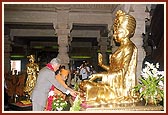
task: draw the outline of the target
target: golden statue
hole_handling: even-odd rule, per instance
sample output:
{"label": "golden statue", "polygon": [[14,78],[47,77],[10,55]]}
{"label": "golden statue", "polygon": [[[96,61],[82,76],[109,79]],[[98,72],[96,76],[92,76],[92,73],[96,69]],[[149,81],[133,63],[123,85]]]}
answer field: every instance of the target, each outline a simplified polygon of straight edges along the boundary
{"label": "golden statue", "polygon": [[[134,36],[136,25],[136,21],[134,17],[130,15],[123,12],[124,11],[118,10],[120,11],[117,11],[113,26],[113,39],[121,45],[118,48],[114,53],[109,56],[109,65],[105,65],[101,62],[103,62],[102,55],[100,52],[98,55],[98,65],[106,70],[108,72],[104,72],[90,75],[89,80],[86,80],[80,84],[80,88],[86,92],[86,100],[87,102],[100,103],[131,103],[135,101],[136,101],[136,97],[134,94],[132,89],[135,85],[136,80],[135,79],[137,60],[137,49],[133,42],[129,39]],[[101,82],[96,82],[95,80],[99,78],[100,79],[101,77]]]}
{"label": "golden statue", "polygon": [[37,75],[38,77],[39,68],[38,64],[34,63],[35,62],[35,58],[34,55],[31,55],[26,57],[29,58],[29,63],[26,65],[27,69],[27,78],[26,83],[24,88],[24,92],[25,92],[30,96],[34,87],[36,83]]}

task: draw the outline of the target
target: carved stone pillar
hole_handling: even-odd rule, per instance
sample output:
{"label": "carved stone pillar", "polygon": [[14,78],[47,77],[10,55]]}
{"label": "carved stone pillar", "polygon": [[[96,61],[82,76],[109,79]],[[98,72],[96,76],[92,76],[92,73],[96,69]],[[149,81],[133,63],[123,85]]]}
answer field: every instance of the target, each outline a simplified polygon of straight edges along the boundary
{"label": "carved stone pillar", "polygon": [[4,53],[4,62],[3,60],[4,64],[4,73],[10,72],[11,71],[10,58],[10,53],[12,49],[11,48],[11,43],[10,36],[9,35],[5,35],[4,38],[4,52],[1,53]]}
{"label": "carved stone pillar", "polygon": [[68,37],[69,29],[57,29],[58,41],[59,48],[58,53],[59,51],[58,57],[62,60],[62,64],[65,65],[66,68],[69,68],[68,63],[69,65],[69,56],[67,52],[69,52],[68,43]]}
{"label": "carved stone pillar", "polygon": [[[57,57],[61,59],[62,63],[62,65],[64,65],[66,69],[70,69],[69,68],[70,59],[68,54],[69,50],[69,45],[70,33],[70,29],[68,25],[69,13],[69,11],[67,10],[58,10],[57,13],[57,22],[54,27],[55,28],[58,39],[59,50],[57,51],[59,52]],[[71,78],[70,74],[69,73],[69,78],[68,78],[67,83],[69,86]]]}
{"label": "carved stone pillar", "polygon": [[54,28],[55,28],[58,39],[59,50],[57,51],[59,52],[58,57],[62,60],[62,64],[65,65],[66,68],[69,68],[68,63],[69,65],[69,56],[67,52],[69,52],[69,40],[70,30],[68,26],[68,22],[69,14],[67,10],[58,10],[57,13],[57,21],[55,25],[54,24]]}
{"label": "carved stone pillar", "polygon": [[98,67],[98,61],[97,57],[98,59],[97,54],[97,49],[98,47],[96,46],[92,46],[92,54],[91,52],[92,58],[92,64],[94,67],[96,71]]}
{"label": "carved stone pillar", "polygon": [[100,50],[101,54],[102,52],[103,59],[103,63],[106,64],[107,64],[107,55],[106,54],[108,42],[107,39],[108,41],[108,37],[101,37],[99,42]]}

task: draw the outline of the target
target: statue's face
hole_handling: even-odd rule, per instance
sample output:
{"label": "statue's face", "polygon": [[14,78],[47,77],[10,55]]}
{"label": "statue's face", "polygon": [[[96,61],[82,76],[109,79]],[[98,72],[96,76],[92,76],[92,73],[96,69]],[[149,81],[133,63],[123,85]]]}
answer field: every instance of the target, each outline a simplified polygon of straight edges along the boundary
{"label": "statue's face", "polygon": [[121,28],[117,28],[114,32],[113,36],[115,41],[119,43],[122,41],[122,38],[123,40],[126,35],[126,32],[124,28],[120,27]]}
{"label": "statue's face", "polygon": [[114,32],[113,36],[115,41],[119,43],[121,43],[122,40],[126,38],[130,38],[134,35],[136,24],[136,20],[131,15],[127,15],[124,13],[120,11],[118,11],[117,14],[116,19],[114,21],[113,28]]}

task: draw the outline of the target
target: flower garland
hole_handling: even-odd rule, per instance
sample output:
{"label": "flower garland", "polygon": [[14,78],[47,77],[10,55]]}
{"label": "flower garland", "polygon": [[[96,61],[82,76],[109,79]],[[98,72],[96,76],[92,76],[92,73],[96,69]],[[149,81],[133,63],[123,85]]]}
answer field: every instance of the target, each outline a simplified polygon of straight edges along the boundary
{"label": "flower garland", "polygon": [[52,110],[56,110],[60,111],[64,109],[64,107],[65,109],[68,103],[63,99],[64,98],[60,95],[56,95],[53,99],[52,106]]}
{"label": "flower garland", "polygon": [[54,69],[50,63],[46,64],[46,65],[49,69],[54,71]]}
{"label": "flower garland", "polygon": [[53,111],[61,109],[61,110],[65,108],[66,107],[68,103],[64,100],[62,96],[57,94],[55,96],[54,90],[55,86],[54,88],[54,85],[53,85],[50,90],[49,95],[48,93],[48,98],[47,102],[46,111]]}
{"label": "flower garland", "polygon": [[[52,103],[54,94],[54,90],[55,86],[53,84],[52,87],[50,89],[48,96],[46,109],[47,111],[51,111],[52,109]],[[46,65],[50,70],[54,70],[54,69],[50,63],[49,63]]]}
{"label": "flower garland", "polygon": [[52,104],[54,96],[54,88],[55,88],[53,84],[49,92],[48,97],[46,109],[47,111],[51,111],[52,109]]}

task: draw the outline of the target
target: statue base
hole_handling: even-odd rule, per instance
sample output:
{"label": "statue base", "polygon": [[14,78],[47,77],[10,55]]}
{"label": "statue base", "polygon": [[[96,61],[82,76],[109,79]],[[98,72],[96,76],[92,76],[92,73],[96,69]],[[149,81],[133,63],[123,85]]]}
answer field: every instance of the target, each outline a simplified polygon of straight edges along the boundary
{"label": "statue base", "polygon": [[115,103],[109,104],[105,104],[97,105],[97,107],[95,103],[95,106],[91,106],[87,108],[83,108],[83,111],[93,111],[97,112],[99,111],[103,112],[114,111],[164,111],[164,107],[161,105],[146,105],[145,107],[145,104],[142,100],[141,102],[131,103],[121,103],[119,104]]}
{"label": "statue base", "polygon": [[[145,105],[145,101],[144,100],[132,103],[103,103],[103,101],[100,105],[100,103],[92,102],[91,101],[87,102],[84,100],[82,100],[81,106],[81,110],[79,111],[85,111],[100,112],[108,112],[123,111],[164,111],[164,106],[163,108],[162,104],[154,105],[148,104],[150,105]],[[69,101],[72,107],[74,100],[71,98],[69,98]]]}
{"label": "statue base", "polygon": [[91,111],[100,112],[98,111],[104,112],[108,112],[112,111],[110,112],[115,111],[163,111],[164,110],[163,106],[129,106],[127,107],[96,107],[84,109],[84,111]]}

